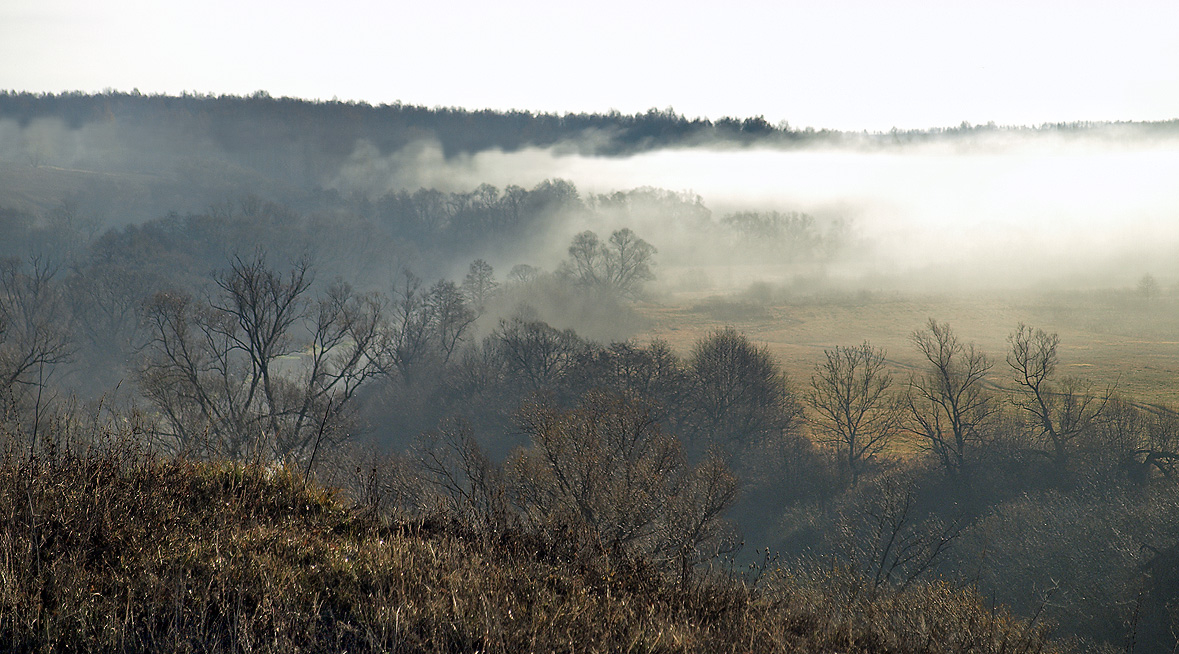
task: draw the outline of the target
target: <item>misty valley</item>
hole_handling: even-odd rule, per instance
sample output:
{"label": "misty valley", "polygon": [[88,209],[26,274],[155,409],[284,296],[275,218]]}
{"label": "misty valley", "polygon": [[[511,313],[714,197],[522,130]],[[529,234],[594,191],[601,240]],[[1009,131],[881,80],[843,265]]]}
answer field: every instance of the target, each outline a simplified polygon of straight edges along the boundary
{"label": "misty valley", "polygon": [[568,116],[229,96],[44,95],[0,93],[0,550],[0,640],[18,651],[167,651],[789,651],[1170,652],[1179,646],[1179,384],[1179,125],[1175,122],[962,127],[876,134],[799,130],[758,119],[688,120],[672,112]]}

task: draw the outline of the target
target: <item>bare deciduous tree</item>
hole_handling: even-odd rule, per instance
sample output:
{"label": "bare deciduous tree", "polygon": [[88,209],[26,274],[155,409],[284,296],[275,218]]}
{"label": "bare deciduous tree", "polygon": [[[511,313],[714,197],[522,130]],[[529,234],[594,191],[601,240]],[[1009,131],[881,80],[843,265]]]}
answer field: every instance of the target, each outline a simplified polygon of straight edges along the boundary
{"label": "bare deciduous tree", "polygon": [[512,465],[515,474],[516,494],[535,523],[552,522],[583,525],[594,530],[606,544],[628,545],[638,540],[653,537],[666,482],[681,462],[675,439],[661,431],[656,420],[640,406],[612,396],[590,394],[578,409],[567,412],[537,404],[526,405],[519,414],[520,427],[532,438],[532,447],[514,458]]}
{"label": "bare deciduous tree", "polygon": [[508,279],[515,284],[525,284],[533,281],[539,277],[541,273],[539,269],[528,264],[517,264],[510,269]]}
{"label": "bare deciduous tree", "polygon": [[471,306],[477,312],[482,313],[485,309],[487,304],[499,285],[495,280],[492,266],[482,259],[477,259],[470,264],[462,285],[462,290]]}
{"label": "bare deciduous tree", "polygon": [[911,423],[907,429],[924,440],[927,446],[938,458],[947,472],[953,475],[961,474],[966,468],[970,449],[982,443],[984,423],[997,411],[997,405],[983,386],[985,376],[993,367],[987,356],[973,345],[961,343],[948,325],[930,318],[926,329],[915,331],[910,338],[925,360],[927,370],[911,377],[906,401]]}
{"label": "bare deciduous tree", "polygon": [[654,278],[651,267],[656,249],[628,228],[623,228],[612,233],[608,243],[603,243],[593,231],[583,232],[575,236],[569,248],[570,262],[567,268],[581,285],[604,288],[626,295],[634,295],[640,291],[643,283]]}
{"label": "bare deciduous tree", "polygon": [[759,439],[778,435],[794,426],[800,415],[800,409],[773,357],[765,346],[757,346],[744,335],[730,326],[710,333],[696,343],[688,360],[692,389],[691,400],[694,413],[689,419],[704,447],[696,449],[705,450],[715,446],[730,452]]}
{"label": "bare deciduous tree", "polygon": [[452,421],[435,430],[422,434],[416,445],[416,462],[426,482],[441,491],[453,509],[479,527],[496,531],[506,526],[509,507],[505,482],[502,469],[491,460],[476,440],[468,424]]}
{"label": "bare deciduous tree", "polygon": [[515,496],[526,518],[534,523],[570,525],[589,530],[607,548],[636,548],[664,561],[684,580],[697,563],[727,549],[722,515],[736,497],[737,481],[719,457],[711,456],[694,468],[687,464],[678,440],[664,432],[643,403],[617,395],[587,393],[579,407],[569,412],[534,404],[526,406],[519,415],[521,427],[532,438],[532,446],[508,461]]}
{"label": "bare deciduous tree", "polygon": [[838,347],[825,351],[825,360],[816,367],[806,399],[816,416],[812,423],[819,441],[836,447],[845,458],[854,484],[858,482],[865,460],[887,449],[901,428],[902,406],[889,392],[893,379],[886,367],[885,352],[866,343],[855,347]]}
{"label": "bare deciduous tree", "polygon": [[1151,473],[1157,471],[1167,477],[1173,477],[1179,458],[1179,413],[1166,406],[1143,407],[1126,398],[1115,395],[1110,397],[1100,415],[1096,417],[1092,428],[1095,435],[1095,446],[1103,459],[1111,453],[1118,455],[1118,463],[1131,479],[1140,483],[1145,482]]}
{"label": "bare deciduous tree", "polygon": [[280,391],[274,364],[279,357],[293,353],[291,327],[304,316],[306,293],[312,281],[307,260],[297,262],[285,276],[271,269],[260,252],[251,259],[235,257],[230,267],[214,275],[214,283],[221,291],[208,300],[206,330],[216,341],[227,345],[226,354],[244,353],[248,364],[245,406],[253,405],[256,397],[268,405],[264,413],[272,438],[279,435],[278,395]]}
{"label": "bare deciduous tree", "polygon": [[1055,471],[1060,475],[1066,471],[1075,442],[1091,430],[1106,408],[1113,393],[1112,386],[1099,395],[1092,394],[1090,385],[1072,376],[1053,381],[1059,361],[1057,352],[1060,340],[1058,334],[1032,328],[1022,323],[1008,338],[1011,348],[1006,359],[1013,372],[1018,391],[1013,402],[1032,417],[1036,426],[1036,435],[1046,448],[1040,452],[1049,458]]}
{"label": "bare deciduous tree", "polygon": [[428,322],[431,326],[443,365],[447,364],[477,318],[476,313],[470,308],[458,286],[447,280],[440,280],[430,290],[425,303],[428,313]]}
{"label": "bare deciduous tree", "polygon": [[1138,295],[1148,302],[1159,296],[1161,291],[1160,285],[1154,276],[1150,274],[1144,274],[1138,281],[1136,287],[1136,291]]}
{"label": "bare deciduous tree", "polygon": [[[269,267],[261,253],[249,260],[235,258],[228,269],[214,275],[215,293],[205,301],[180,293],[157,293],[146,306],[145,317],[149,340],[139,380],[146,395],[164,415],[164,431],[181,450],[209,450],[229,457],[262,456],[306,458],[309,468],[322,442],[339,437],[347,405],[361,385],[381,368],[385,329],[382,304],[375,296],[357,296],[348,285],[335,284],[319,299],[306,298],[311,281],[308,263],[299,261],[284,276]],[[296,342],[298,326],[306,326],[310,342]]]}
{"label": "bare deciduous tree", "polygon": [[393,289],[393,303],[389,337],[389,362],[405,378],[411,378],[417,366],[427,358],[430,347],[430,319],[421,279],[408,270],[402,270],[398,280]]}
{"label": "bare deciduous tree", "polygon": [[139,310],[145,297],[150,296],[158,281],[154,276],[135,270],[131,266],[99,262],[75,272],[68,281],[70,306],[80,333],[96,352],[125,354],[134,350]]}
{"label": "bare deciduous tree", "polygon": [[590,348],[578,362],[570,385],[579,392],[606,388],[612,392],[644,398],[652,403],[651,407],[665,425],[679,426],[688,410],[690,386],[689,377],[678,358],[664,340],[656,339],[645,347],[628,342],[615,342],[604,348]]}
{"label": "bare deciduous tree", "polygon": [[571,330],[558,330],[543,322],[513,319],[501,322],[492,338],[505,362],[509,375],[521,381],[532,391],[549,389],[570,370],[586,348],[586,343]]}
{"label": "bare deciduous tree", "polygon": [[423,366],[433,363],[445,364],[449,362],[476,319],[476,314],[471,310],[458,286],[447,280],[440,280],[427,290],[422,288],[422,280],[408,270],[403,270],[394,288],[393,313],[389,331],[389,363],[405,380],[412,380]]}
{"label": "bare deciduous tree", "polygon": [[944,522],[935,515],[922,513],[917,506],[916,487],[913,481],[902,476],[890,476],[875,481],[857,496],[855,506],[841,513],[839,529],[848,557],[872,583],[873,590],[892,583],[904,589],[929,572],[948,552],[963,528],[956,521]]}
{"label": "bare deciduous tree", "polygon": [[68,313],[59,287],[54,279],[58,269],[39,258],[34,258],[27,269],[23,262],[13,259],[0,262],[0,389],[10,389],[14,387],[34,387],[41,383],[36,380],[45,376],[50,368],[67,360],[73,354],[73,344],[70,335]]}
{"label": "bare deciduous tree", "polygon": [[706,458],[687,472],[674,489],[666,504],[662,538],[655,551],[664,552],[678,570],[679,581],[682,586],[687,583],[693,570],[697,565],[737,550],[741,546],[731,527],[722,517],[737,498],[740,483],[718,453],[710,453]]}
{"label": "bare deciduous tree", "polygon": [[40,257],[32,257],[26,267],[24,262],[14,259],[0,261],[0,399],[18,403],[31,402],[31,432],[35,441],[47,400],[45,392],[57,366],[69,360],[75,351],[69,314],[60,285],[55,281],[57,267]]}
{"label": "bare deciduous tree", "polygon": [[[1168,477],[1173,477],[1176,465],[1179,461],[1179,413],[1169,408],[1163,408],[1146,419],[1145,436],[1138,441],[1134,454],[1142,457],[1142,467],[1144,476],[1154,467]],[[1109,422],[1104,418],[1101,422]]]}
{"label": "bare deciduous tree", "polygon": [[346,410],[359,388],[386,366],[383,358],[387,355],[387,325],[384,298],[374,294],[359,295],[344,282],[336,282],[316,301],[310,319],[311,342],[309,355],[305,356],[302,376],[296,376],[298,404],[289,425],[282,433],[290,436],[292,440],[279,444],[283,451],[301,452],[311,447],[308,471],[314,463],[317,451],[325,439],[336,440],[343,434],[327,432],[330,427],[336,433],[342,428]]}

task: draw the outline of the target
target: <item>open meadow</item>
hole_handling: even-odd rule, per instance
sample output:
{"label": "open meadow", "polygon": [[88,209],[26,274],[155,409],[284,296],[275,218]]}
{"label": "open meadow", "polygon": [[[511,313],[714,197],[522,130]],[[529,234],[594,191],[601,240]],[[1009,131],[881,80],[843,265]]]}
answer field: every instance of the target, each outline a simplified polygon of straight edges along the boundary
{"label": "open meadow", "polygon": [[898,379],[903,380],[919,364],[919,355],[909,338],[931,318],[951,324],[961,340],[977,344],[995,363],[986,380],[996,388],[1010,388],[1010,369],[1005,362],[1009,336],[1021,323],[1061,335],[1061,372],[1087,380],[1099,388],[1114,384],[1118,392],[1145,404],[1175,406],[1179,401],[1179,300],[1172,296],[1145,297],[1133,288],[1042,292],[1027,291],[938,294],[867,292],[775,298],[772,293],[731,295],[676,294],[638,307],[650,327],[639,339],[658,338],[665,340],[678,352],[688,353],[694,342],[711,330],[731,325],[770,349],[797,387],[804,386],[828,347],[854,345],[867,341],[884,349]]}

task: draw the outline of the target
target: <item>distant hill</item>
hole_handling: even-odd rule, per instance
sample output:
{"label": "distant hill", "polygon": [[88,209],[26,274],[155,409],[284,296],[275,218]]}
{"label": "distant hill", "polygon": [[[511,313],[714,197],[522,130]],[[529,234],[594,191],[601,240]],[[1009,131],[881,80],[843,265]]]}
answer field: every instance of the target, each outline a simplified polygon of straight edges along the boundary
{"label": "distant hill", "polygon": [[166,130],[209,140],[228,152],[275,148],[286,149],[294,143],[327,153],[348,154],[355,140],[369,141],[385,154],[426,138],[438,140],[447,156],[496,149],[510,151],[530,146],[545,147],[561,143],[574,145],[583,153],[613,155],[675,145],[720,141],[742,144],[756,141],[791,142],[835,133],[798,131],[770,124],[763,118],[688,119],[669,108],[637,114],[555,114],[520,111],[505,112],[397,104],[375,106],[363,103],[275,98],[261,92],[250,97],[199,95],[170,96],[111,93],[93,95],[80,93],[44,94],[0,92],[0,119],[13,119],[24,127],[36,119],[55,118],[74,130],[92,123],[120,125],[149,132]]}
{"label": "distant hill", "polygon": [[275,98],[261,91],[248,97],[185,94],[176,96],[116,92],[44,94],[9,91],[0,93],[0,120],[11,119],[23,127],[38,119],[56,119],[74,130],[90,124],[118,125],[158,137],[165,133],[199,139],[229,153],[312,151],[325,155],[348,156],[357,140],[367,141],[386,154],[423,139],[437,140],[447,157],[493,149],[511,151],[527,147],[563,145],[583,154],[620,155],[658,148],[701,144],[794,146],[818,142],[848,142],[878,144],[919,141],[999,131],[1025,133],[1097,131],[1114,128],[1144,133],[1179,130],[1179,120],[1145,123],[1072,122],[1026,127],[960,124],[956,127],[869,133],[794,128],[784,123],[772,126],[764,117],[687,118],[670,108],[642,113],[570,114],[535,113],[523,110],[501,111],[395,104],[370,105],[366,103]]}
{"label": "distant hill", "polygon": [[[203,211],[210,203],[250,194],[304,208],[320,205],[320,190],[351,192],[339,184],[344,171],[380,176],[420,166],[419,151],[424,147],[448,160],[491,150],[508,152],[537,148],[585,156],[623,156],[661,149],[697,147],[720,149],[752,147],[782,149],[825,146],[884,149],[924,143],[1005,144],[1012,138],[1040,138],[1063,134],[1121,141],[1149,140],[1179,133],[1179,120],[1150,123],[1062,123],[1029,127],[971,126],[877,133],[798,129],[785,124],[772,125],[762,117],[706,119],[684,117],[670,108],[635,114],[564,114],[501,111],[276,98],[262,92],[247,97],[223,95],[146,95],[122,92],[41,94],[0,90],[0,206],[41,214],[74,197],[116,225],[141,221],[170,212]],[[374,161],[389,170],[373,170]]]}

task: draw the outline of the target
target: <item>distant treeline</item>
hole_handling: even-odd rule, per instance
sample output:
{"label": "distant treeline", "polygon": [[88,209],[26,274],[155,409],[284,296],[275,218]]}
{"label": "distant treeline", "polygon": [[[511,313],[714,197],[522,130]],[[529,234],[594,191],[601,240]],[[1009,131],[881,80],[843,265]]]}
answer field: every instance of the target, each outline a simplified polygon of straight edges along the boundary
{"label": "distant treeline", "polygon": [[373,105],[367,103],[276,98],[260,91],[251,96],[185,94],[178,96],[120,93],[88,94],[82,93],[38,94],[0,91],[0,118],[14,119],[24,125],[38,118],[58,118],[74,129],[93,122],[119,122],[140,129],[178,129],[210,138],[227,151],[247,152],[278,145],[285,147],[292,141],[310,144],[328,151],[333,147],[341,148],[340,155],[347,156],[356,140],[367,140],[386,154],[425,138],[438,140],[447,156],[493,149],[511,151],[530,146],[545,147],[560,143],[581,143],[584,150],[600,154],[620,154],[668,146],[718,140],[736,143],[801,140],[834,133],[793,130],[787,125],[771,125],[764,117],[707,119],[689,119],[669,108],[630,115],[621,113],[560,115],[519,110],[503,111],[421,106],[400,103]]}
{"label": "distant treeline", "polygon": [[[721,215],[717,220],[699,195],[645,187],[605,194],[583,193],[570,181],[553,178],[528,189],[512,184],[502,189],[486,183],[468,192],[449,192],[425,188],[394,191],[370,200],[362,196],[345,197],[333,190],[308,192],[288,203],[273,202],[251,194],[216,202],[197,212],[176,212],[119,227],[108,227],[100,215],[102,198],[94,192],[61,200],[47,212],[31,212],[0,204],[0,257],[97,257],[123,265],[140,260],[165,261],[171,277],[197,276],[220,265],[247,243],[262,244],[281,260],[293,260],[305,254],[312,255],[329,278],[340,275],[362,286],[386,279],[388,266],[409,265],[428,278],[449,275],[475,258],[543,266],[559,259],[571,236],[589,225],[630,226],[648,238],[662,226],[694,235],[689,242],[658,240],[662,260],[675,265],[704,264],[737,256],[748,262],[803,265],[832,261],[853,244],[847,223],[797,212],[749,211]],[[692,250],[695,242],[709,242],[708,254]]]}
{"label": "distant treeline", "polygon": [[424,106],[400,103],[373,105],[363,102],[323,101],[273,97],[262,91],[249,96],[186,94],[178,96],[118,92],[42,94],[0,91],[0,119],[13,119],[23,126],[38,118],[56,118],[73,128],[96,122],[116,122],[135,129],[175,131],[211,140],[229,153],[245,153],[276,147],[285,152],[293,144],[347,157],[358,140],[368,141],[386,154],[426,138],[439,142],[446,156],[494,149],[509,150],[566,144],[585,154],[618,155],[665,147],[717,143],[735,145],[756,144],[786,146],[819,142],[851,142],[867,145],[917,141],[994,131],[1073,132],[1130,127],[1148,134],[1179,129],[1179,120],[1138,123],[1083,122],[1049,123],[1034,127],[1005,127],[964,123],[954,127],[896,131],[874,134],[794,127],[785,122],[773,125],[763,117],[688,118],[670,108],[653,108],[643,113],[569,113],[562,115],[521,110],[502,111]]}

